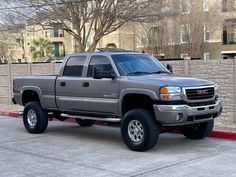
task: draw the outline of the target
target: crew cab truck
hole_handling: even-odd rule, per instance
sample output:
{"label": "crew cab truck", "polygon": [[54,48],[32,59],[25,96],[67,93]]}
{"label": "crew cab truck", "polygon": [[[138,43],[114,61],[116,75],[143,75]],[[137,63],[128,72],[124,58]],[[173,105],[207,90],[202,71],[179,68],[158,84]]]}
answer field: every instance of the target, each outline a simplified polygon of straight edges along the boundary
{"label": "crew cab truck", "polygon": [[119,123],[121,131],[122,138],[127,147],[135,151],[144,151],[153,147],[156,143],[161,132],[175,129],[179,129],[188,139],[201,139],[207,136],[211,132],[214,123],[214,119],[220,115],[222,111],[222,102],[219,97],[219,88],[214,82],[195,78],[185,77],[178,77],[171,73],[167,68],[151,55],[143,53],[118,50],[102,50],[98,52],[88,53],[71,54],[65,57],[58,76],[24,76],[15,78],[13,82],[13,101],[17,104],[24,106],[23,117],[23,122],[26,129],[29,133],[41,133],[45,131],[48,125],[49,117],[55,117],[61,120],[71,117],[75,118],[78,124],[85,127],[93,125],[97,120],[106,122]]}

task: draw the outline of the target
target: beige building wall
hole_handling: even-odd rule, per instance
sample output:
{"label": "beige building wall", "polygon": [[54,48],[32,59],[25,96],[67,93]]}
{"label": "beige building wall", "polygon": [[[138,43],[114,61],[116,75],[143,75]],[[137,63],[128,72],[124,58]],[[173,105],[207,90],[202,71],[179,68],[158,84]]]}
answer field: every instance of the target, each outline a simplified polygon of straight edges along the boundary
{"label": "beige building wall", "polygon": [[[65,53],[71,53],[73,50],[75,44],[73,43],[72,42],[72,36],[65,31],[60,29],[59,30],[59,36],[56,37],[50,34],[53,34],[52,29],[53,31],[53,27],[51,26],[45,26],[44,28],[40,25],[27,25],[24,32],[25,39],[25,43],[26,57],[28,62],[32,62],[32,55],[30,52],[30,47],[32,44],[34,39],[35,40],[36,40],[40,38],[45,38],[49,40],[53,43],[59,43],[59,49],[61,57],[63,57]],[[61,37],[60,35],[61,33]]]}
{"label": "beige building wall", "polygon": [[[77,46],[77,42],[73,36],[64,31],[63,32],[64,36],[62,37],[51,37],[46,35],[46,33],[53,28],[49,26],[43,28],[39,25],[29,25],[27,26],[26,26],[24,34],[25,38],[25,43],[26,57],[28,62],[33,62],[32,57],[30,51],[30,47],[32,44],[33,40],[37,39],[41,37],[49,39],[52,43],[54,43],[58,42],[63,44],[65,54],[68,53],[72,53],[77,52],[76,50]],[[119,29],[103,37],[99,42],[97,46],[97,48],[105,48],[107,44],[109,44],[114,43],[118,48],[122,48],[134,50],[135,48],[135,41],[134,24],[132,23],[127,23]],[[88,41],[88,43],[92,43],[93,33],[91,33],[91,35]]]}
{"label": "beige building wall", "polygon": [[[223,29],[226,24],[226,21],[230,19],[236,19],[236,4],[233,10],[235,11],[227,12],[229,11],[223,12],[223,5],[221,0],[208,0],[209,3],[208,10],[204,10],[203,5],[204,0],[199,1],[197,0],[193,0],[194,3],[191,8],[189,13],[182,13],[180,12],[178,16],[174,17],[167,17],[160,21],[153,21],[149,23],[141,23],[141,29],[139,24],[137,24],[137,28],[141,30],[136,30],[136,48],[141,50],[145,48],[149,49],[150,53],[155,53],[155,55],[165,55],[166,58],[177,58],[181,57],[181,54],[187,54],[188,52],[187,48],[191,47],[196,50],[202,51],[198,54],[193,54],[193,57],[204,58],[205,54],[209,54],[210,59],[219,59],[223,57],[222,54],[224,52],[228,53],[232,51],[236,53],[236,44],[224,44],[223,39]],[[150,50],[154,46],[147,45],[148,41],[148,33],[154,26],[158,27],[162,27],[164,32],[157,37],[157,41],[155,46],[155,50]],[[191,41],[192,46],[185,43],[181,43],[180,36],[181,38],[181,25],[188,24],[190,25],[190,35],[192,39],[195,36],[196,39]],[[208,23],[209,27],[209,40],[204,41],[204,23]],[[236,39],[236,22],[235,23],[234,31]],[[147,37],[145,42],[141,39]],[[158,43],[161,37],[162,43]],[[183,0],[183,2],[187,2],[187,0]],[[228,5],[229,7],[234,6],[232,5]],[[150,36],[154,38],[156,36]]]}
{"label": "beige building wall", "polygon": [[8,50],[8,54],[12,59],[13,61],[11,62],[15,62],[18,59],[22,59],[24,57],[23,54],[24,53],[23,50],[22,46],[18,43],[19,37],[20,37],[19,35],[21,34],[17,33],[10,33],[9,35],[9,39],[8,43],[9,41]]}
{"label": "beige building wall", "polygon": [[[118,48],[122,48],[140,51],[144,49],[149,49],[148,52],[149,52],[155,55],[164,55],[168,58],[179,58],[183,54],[188,53],[186,45],[181,43],[180,38],[180,33],[181,24],[188,23],[182,19],[186,20],[188,16],[192,15],[190,9],[190,13],[185,13],[173,18],[169,18],[167,17],[160,21],[160,20],[142,23],[132,22],[127,23],[119,29],[102,38],[99,42],[97,48],[104,48],[107,44],[114,43]],[[207,19],[203,22],[209,23],[210,29],[210,36],[208,41],[202,42],[202,49],[201,54],[195,54],[195,56],[193,57],[204,58],[205,54],[209,54],[210,59],[218,59],[222,58],[222,53],[225,52],[236,51],[236,44],[223,44],[223,28],[227,19],[236,19],[236,11],[227,12],[223,12],[222,0],[208,0],[209,4],[209,9],[204,12],[203,5],[204,0],[199,1],[197,0],[193,0],[199,3],[200,13],[199,15]],[[71,53],[76,52],[76,41],[73,36],[64,31],[64,37],[54,37],[46,36],[46,32],[51,28],[50,26],[43,28],[38,25],[27,25],[24,32],[25,42],[25,50],[27,61],[32,62],[31,55],[29,49],[34,39],[38,39],[40,37],[44,37],[55,43],[60,43],[62,49],[64,53]],[[162,40],[162,45],[158,44],[154,46],[147,44],[150,42],[148,38],[155,39],[157,36],[150,36],[150,29],[157,26],[161,26],[165,31],[159,35],[156,40]],[[8,49],[14,59],[22,58],[22,52],[19,46],[12,45],[12,48]],[[202,33],[199,38],[204,35],[204,29],[203,24],[198,24],[199,32],[191,32],[192,34],[197,33]],[[93,35],[91,35],[89,43],[91,43]],[[150,49],[156,47],[154,51]],[[193,4],[192,8],[196,8]],[[190,20],[194,21],[194,17]],[[236,28],[235,30],[235,37],[236,35]]]}
{"label": "beige building wall", "polygon": [[114,43],[118,48],[122,48],[131,50],[135,50],[136,45],[135,42],[135,30],[134,32],[135,24],[132,22],[128,23],[127,23],[124,25],[119,29],[111,33],[106,36],[103,37],[100,41],[97,47],[99,48],[103,48],[106,47],[107,44]]}
{"label": "beige building wall", "polygon": [[21,37],[21,32],[7,31],[5,31],[0,33],[0,59],[4,60],[8,60],[9,63],[14,62],[18,59],[22,59],[23,57],[23,49],[20,44],[19,41],[20,35]]}

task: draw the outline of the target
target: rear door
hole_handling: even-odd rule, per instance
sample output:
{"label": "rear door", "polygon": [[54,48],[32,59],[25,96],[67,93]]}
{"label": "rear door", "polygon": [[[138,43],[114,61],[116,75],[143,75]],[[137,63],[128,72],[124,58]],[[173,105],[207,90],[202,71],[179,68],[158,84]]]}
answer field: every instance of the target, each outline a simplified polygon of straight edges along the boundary
{"label": "rear door", "polygon": [[68,59],[66,64],[65,65],[64,70],[61,76],[57,78],[56,87],[56,97],[57,105],[60,110],[74,112],[82,110],[82,103],[83,89],[82,84],[84,81],[83,75],[83,71],[85,64],[86,60],[86,56],[73,56]]}
{"label": "rear door", "polygon": [[117,78],[113,79],[109,78],[97,79],[93,79],[93,69],[94,65],[99,65],[100,68],[105,71],[109,71],[113,70],[113,68],[110,61],[109,60],[106,56],[98,56],[96,55],[91,57],[88,67],[87,72],[86,78],[83,81],[84,92],[83,97],[83,109],[86,111],[99,113],[116,114],[118,113],[119,104],[118,94],[119,86],[119,82]]}

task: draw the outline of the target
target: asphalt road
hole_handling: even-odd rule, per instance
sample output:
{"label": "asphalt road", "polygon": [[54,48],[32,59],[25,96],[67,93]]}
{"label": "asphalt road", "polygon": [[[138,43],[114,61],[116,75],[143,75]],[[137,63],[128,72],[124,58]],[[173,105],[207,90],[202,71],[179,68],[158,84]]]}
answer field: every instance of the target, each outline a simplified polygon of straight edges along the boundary
{"label": "asphalt road", "polygon": [[76,123],[54,122],[50,122],[46,133],[36,135],[27,133],[23,127],[22,120],[14,118],[4,117],[0,117],[0,177],[52,177],[97,176],[106,176],[110,177],[131,176],[190,177],[201,176],[217,177],[219,176],[236,177],[236,141],[222,140],[210,138],[196,141],[185,139],[182,135],[170,134],[162,134],[157,144],[152,150],[145,152],[135,152],[128,150],[123,143],[120,135],[119,128],[108,127],[104,126],[94,126],[87,128],[79,127]]}

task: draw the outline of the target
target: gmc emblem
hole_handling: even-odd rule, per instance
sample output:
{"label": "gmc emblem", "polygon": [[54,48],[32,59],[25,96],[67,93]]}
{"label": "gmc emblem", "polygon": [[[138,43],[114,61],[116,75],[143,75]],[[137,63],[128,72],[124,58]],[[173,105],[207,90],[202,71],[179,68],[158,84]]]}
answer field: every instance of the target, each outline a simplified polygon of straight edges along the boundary
{"label": "gmc emblem", "polygon": [[208,94],[208,90],[207,89],[205,90],[197,90],[197,95],[207,95]]}

